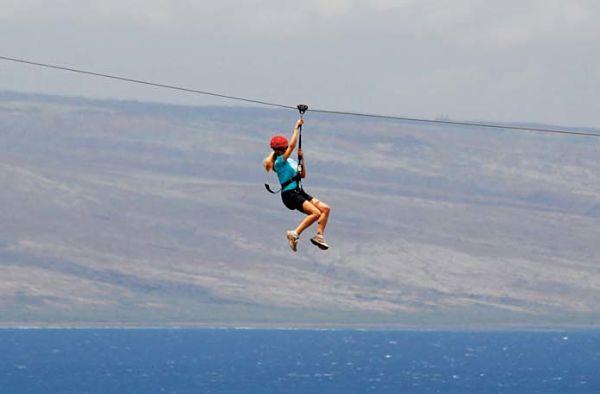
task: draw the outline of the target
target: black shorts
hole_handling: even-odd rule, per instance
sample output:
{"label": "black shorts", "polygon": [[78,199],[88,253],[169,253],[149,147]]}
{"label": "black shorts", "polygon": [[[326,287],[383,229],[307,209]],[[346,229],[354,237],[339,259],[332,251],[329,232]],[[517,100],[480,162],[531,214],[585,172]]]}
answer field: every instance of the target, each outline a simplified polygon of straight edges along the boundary
{"label": "black shorts", "polygon": [[288,209],[293,210],[298,210],[304,213],[302,206],[304,201],[310,201],[314,198],[301,189],[299,190],[295,189],[291,190],[285,191],[281,193],[281,197],[284,204]]}

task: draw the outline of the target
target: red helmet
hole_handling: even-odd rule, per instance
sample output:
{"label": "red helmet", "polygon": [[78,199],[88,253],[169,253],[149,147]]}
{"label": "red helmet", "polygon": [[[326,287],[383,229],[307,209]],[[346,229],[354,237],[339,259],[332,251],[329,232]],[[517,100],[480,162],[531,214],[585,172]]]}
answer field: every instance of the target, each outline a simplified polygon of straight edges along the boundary
{"label": "red helmet", "polygon": [[271,148],[276,149],[287,148],[288,146],[288,141],[284,136],[278,135],[273,137],[272,138],[270,144]]}

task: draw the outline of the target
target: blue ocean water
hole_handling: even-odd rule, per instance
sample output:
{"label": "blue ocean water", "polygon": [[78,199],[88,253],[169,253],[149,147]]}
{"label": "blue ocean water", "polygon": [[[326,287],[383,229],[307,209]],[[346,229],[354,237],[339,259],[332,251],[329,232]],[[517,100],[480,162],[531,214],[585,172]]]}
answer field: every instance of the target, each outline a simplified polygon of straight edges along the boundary
{"label": "blue ocean water", "polygon": [[459,332],[413,331],[201,329],[2,329],[0,333],[0,393],[320,393],[600,393],[600,331],[528,332]]}

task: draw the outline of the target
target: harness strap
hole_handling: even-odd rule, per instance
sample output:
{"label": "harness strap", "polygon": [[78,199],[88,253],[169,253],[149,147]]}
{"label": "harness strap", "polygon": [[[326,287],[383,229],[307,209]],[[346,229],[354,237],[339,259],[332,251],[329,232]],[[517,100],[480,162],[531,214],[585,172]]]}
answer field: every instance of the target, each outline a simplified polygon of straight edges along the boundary
{"label": "harness strap", "polygon": [[301,178],[300,173],[296,173],[292,178],[285,182],[281,184],[281,190],[282,190],[295,181],[298,183],[298,189],[302,188],[301,187],[300,182]]}
{"label": "harness strap", "polygon": [[[300,156],[300,151],[302,148],[302,124],[299,128],[298,147],[298,159],[297,172],[296,179],[292,178],[291,181],[296,180],[298,185],[298,189],[302,189],[300,173],[303,165],[303,160]],[[305,113],[308,109],[308,106],[304,104],[299,104],[297,107],[302,120]],[[283,188],[285,186],[282,186],[282,190]]]}
{"label": "harness strap", "polygon": [[265,187],[270,193],[275,194],[281,192],[286,187],[290,184],[295,181],[299,182],[298,183],[297,189],[299,190],[302,188],[301,185],[300,181],[301,177],[299,172],[295,176],[280,185],[281,186],[279,190],[273,191],[268,184],[264,184]]}

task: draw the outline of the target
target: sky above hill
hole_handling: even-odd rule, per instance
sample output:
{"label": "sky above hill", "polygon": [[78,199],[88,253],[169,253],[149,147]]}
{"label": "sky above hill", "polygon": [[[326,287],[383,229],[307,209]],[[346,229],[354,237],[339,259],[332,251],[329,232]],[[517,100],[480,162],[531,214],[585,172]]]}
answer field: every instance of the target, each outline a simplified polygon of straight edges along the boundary
{"label": "sky above hill", "polygon": [[[221,1],[189,0],[76,0],[0,0],[0,56],[7,56],[201,90],[291,105],[304,102],[315,108],[431,118],[446,117],[455,120],[492,121],[528,121],[570,126],[600,127],[600,105],[596,94],[600,89],[600,2],[589,0],[518,0],[488,1],[375,0],[367,1],[333,0],[284,1],[278,0]],[[238,103],[207,97],[0,61],[0,89],[93,97],[131,99],[193,105]]]}

